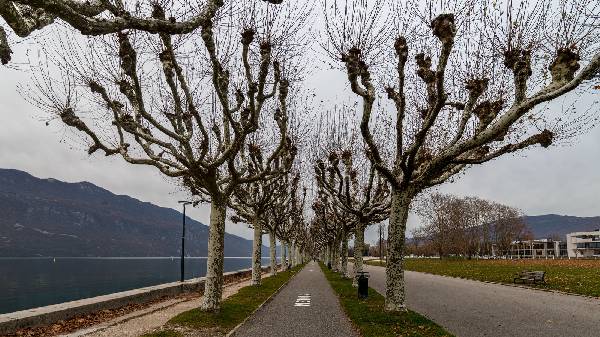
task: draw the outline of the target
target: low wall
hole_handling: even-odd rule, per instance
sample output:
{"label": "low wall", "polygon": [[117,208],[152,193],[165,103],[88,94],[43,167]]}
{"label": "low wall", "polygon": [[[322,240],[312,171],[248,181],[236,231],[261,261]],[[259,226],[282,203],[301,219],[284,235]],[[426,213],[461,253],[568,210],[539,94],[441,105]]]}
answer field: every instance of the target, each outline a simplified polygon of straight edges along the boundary
{"label": "low wall", "polygon": [[[190,292],[200,292],[204,290],[205,278],[201,277],[180,282],[175,282],[131,290],[105,295],[62,303],[10,313],[0,315],[0,335],[10,334],[22,328],[30,328],[50,325],[59,321],[104,310],[116,309],[131,304],[141,304],[167,297],[171,297]],[[232,272],[224,273],[224,283],[231,283],[251,277],[251,268]],[[271,267],[263,267],[263,271],[268,272]]]}

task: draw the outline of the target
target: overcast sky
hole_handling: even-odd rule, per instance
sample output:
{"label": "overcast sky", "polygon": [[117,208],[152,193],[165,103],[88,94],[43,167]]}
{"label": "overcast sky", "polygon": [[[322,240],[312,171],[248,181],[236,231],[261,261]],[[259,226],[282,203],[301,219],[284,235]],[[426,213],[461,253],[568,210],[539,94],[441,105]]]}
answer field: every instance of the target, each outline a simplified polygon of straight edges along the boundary
{"label": "overcast sky", "polygon": [[[30,74],[25,71],[1,67],[0,75],[0,167],[23,170],[42,178],[50,177],[69,182],[88,181],[118,194],[124,194],[165,207],[179,209],[177,202],[186,196],[172,181],[167,180],[153,168],[128,165],[118,157],[88,156],[84,148],[68,138],[69,133],[56,121],[49,126],[45,125],[46,115],[24,100],[16,86],[31,83]],[[461,195],[477,196],[519,208],[529,215],[537,215],[550,213],[580,216],[600,216],[600,129],[596,128],[576,139],[571,146],[552,147],[548,149],[536,148],[516,155],[504,157],[490,163],[470,169],[457,182],[440,187],[439,191]],[[314,71],[308,78],[308,86],[321,96],[327,96],[330,100],[348,91],[345,74],[334,70]],[[189,216],[204,223],[208,223],[208,206],[201,206],[190,211]],[[253,237],[246,226],[227,223],[227,231],[247,238]],[[25,60],[25,47],[13,46],[14,51],[13,60],[18,63]],[[377,235],[374,225],[367,233],[367,242],[375,242]],[[418,225],[418,221],[413,217],[409,224],[409,231]]]}

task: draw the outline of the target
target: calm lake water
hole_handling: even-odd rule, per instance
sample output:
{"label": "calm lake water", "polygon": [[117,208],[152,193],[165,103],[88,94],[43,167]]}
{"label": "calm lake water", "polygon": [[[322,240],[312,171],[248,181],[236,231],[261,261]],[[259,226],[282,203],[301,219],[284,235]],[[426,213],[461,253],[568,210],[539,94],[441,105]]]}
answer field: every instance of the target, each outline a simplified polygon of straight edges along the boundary
{"label": "calm lake water", "polygon": [[[0,258],[0,314],[102,295],[154,285],[176,281],[180,280],[180,258],[168,258],[55,258]],[[205,276],[206,270],[206,258],[186,258],[185,263],[186,279]],[[251,268],[251,258],[225,258],[224,268],[225,272]],[[263,265],[268,265],[268,258],[263,258]]]}

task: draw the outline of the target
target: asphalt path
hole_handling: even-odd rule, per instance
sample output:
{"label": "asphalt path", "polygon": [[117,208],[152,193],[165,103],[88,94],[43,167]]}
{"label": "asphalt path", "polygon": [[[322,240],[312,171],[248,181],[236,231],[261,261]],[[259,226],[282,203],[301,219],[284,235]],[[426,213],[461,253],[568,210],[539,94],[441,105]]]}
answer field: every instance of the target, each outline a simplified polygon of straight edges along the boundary
{"label": "asphalt path", "polygon": [[[504,336],[519,337],[600,337],[600,299],[592,299],[584,297],[468,280],[407,271],[405,275],[407,296],[407,304],[410,309],[425,315],[458,337]],[[364,269],[370,273],[369,285],[380,293],[385,295],[385,268],[365,265]]]}
{"label": "asphalt path", "polygon": [[239,337],[310,337],[314,336],[341,337],[355,337],[359,336],[344,313],[337,298],[317,263],[310,262],[296,275],[291,280],[273,299],[260,309],[238,329],[234,336]]}

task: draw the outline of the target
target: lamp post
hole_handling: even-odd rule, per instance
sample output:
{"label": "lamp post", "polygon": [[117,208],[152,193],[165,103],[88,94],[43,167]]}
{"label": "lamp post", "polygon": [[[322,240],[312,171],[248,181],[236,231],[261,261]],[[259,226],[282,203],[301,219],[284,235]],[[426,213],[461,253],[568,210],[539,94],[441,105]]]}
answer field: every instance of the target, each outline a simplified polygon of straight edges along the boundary
{"label": "lamp post", "polygon": [[186,222],[186,206],[190,204],[192,204],[192,202],[188,201],[179,201],[179,203],[183,205],[183,224],[181,242],[181,259],[180,263],[181,273],[180,281],[184,283],[184,271],[185,269],[184,264],[185,248],[185,244]]}

